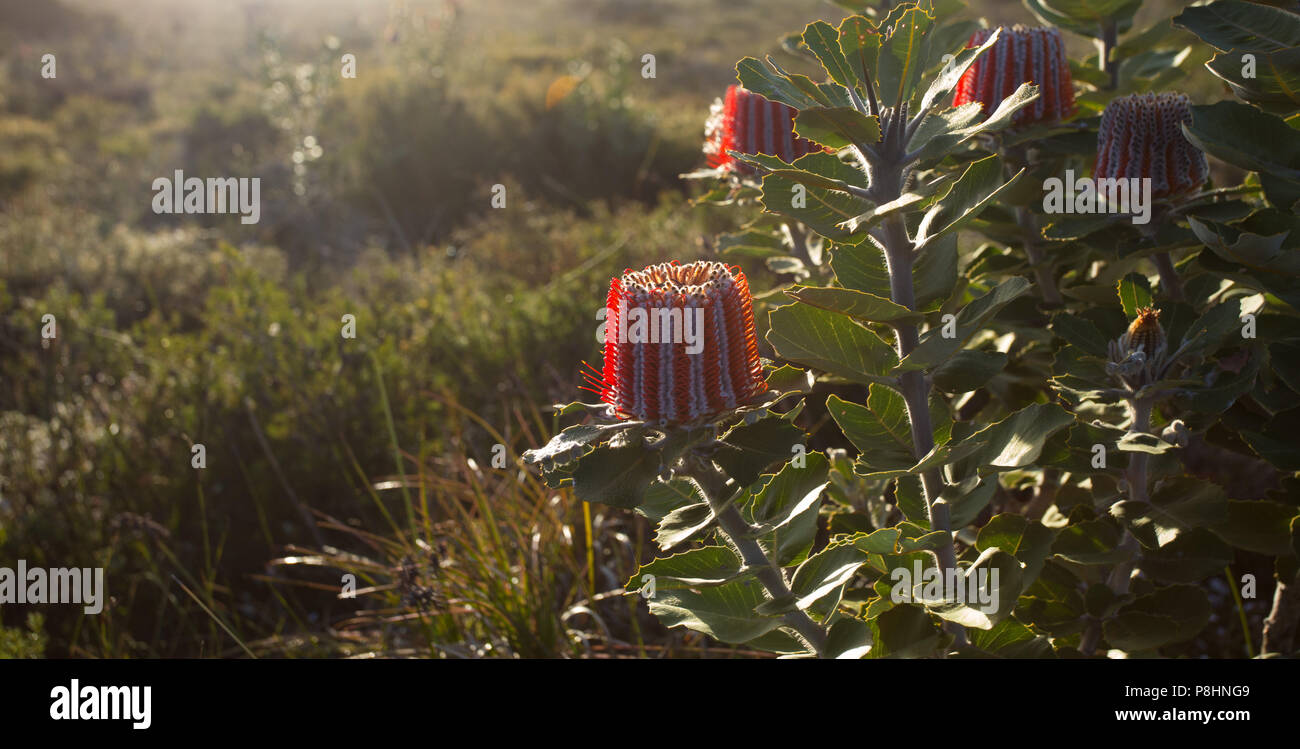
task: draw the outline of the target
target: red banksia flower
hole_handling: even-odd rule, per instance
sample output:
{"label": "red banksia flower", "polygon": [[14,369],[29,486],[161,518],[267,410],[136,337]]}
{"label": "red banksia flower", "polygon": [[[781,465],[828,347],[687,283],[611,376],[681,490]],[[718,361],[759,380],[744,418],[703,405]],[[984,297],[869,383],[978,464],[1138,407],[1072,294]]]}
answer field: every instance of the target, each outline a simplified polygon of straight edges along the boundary
{"label": "red banksia flower", "polygon": [[590,388],[621,417],[665,424],[681,424],[699,421],[744,404],[767,389],[758,352],[749,287],[742,271],[718,262],[700,261],[687,264],[661,263],[636,272],[628,268],[620,278],[613,278],[607,299],[603,373],[586,373]]}
{"label": "red banksia flower", "polygon": [[1100,126],[1094,178],[1151,178],[1152,198],[1161,198],[1195,189],[1204,183],[1208,176],[1208,165],[1205,155],[1184,136],[1180,125],[1191,120],[1190,103],[1186,95],[1169,93],[1157,94],[1146,93],[1117,98],[1106,107]]}
{"label": "red banksia flower", "polygon": [[[985,116],[991,114],[1001,102],[1022,84],[1028,82],[1037,85],[1040,90],[1039,98],[1013,115],[1013,125],[1056,122],[1070,115],[1074,110],[1073,85],[1060,31],[1053,28],[1029,28],[1018,25],[1010,29],[1003,27],[995,45],[983,53],[965,72],[959,82],[954,95],[954,106],[975,102],[982,103]],[[993,28],[975,31],[966,47],[976,47],[984,43],[994,32]]]}
{"label": "red banksia flower", "polygon": [[726,152],[732,150],[747,154],[763,154],[774,155],[789,163],[806,154],[823,150],[822,146],[794,135],[794,118],[797,112],[787,105],[771,101],[738,85],[732,85],[728,88],[725,101],[716,101],[706,124],[704,149],[710,167],[741,174],[750,174],[754,171],[752,167],[736,160]]}

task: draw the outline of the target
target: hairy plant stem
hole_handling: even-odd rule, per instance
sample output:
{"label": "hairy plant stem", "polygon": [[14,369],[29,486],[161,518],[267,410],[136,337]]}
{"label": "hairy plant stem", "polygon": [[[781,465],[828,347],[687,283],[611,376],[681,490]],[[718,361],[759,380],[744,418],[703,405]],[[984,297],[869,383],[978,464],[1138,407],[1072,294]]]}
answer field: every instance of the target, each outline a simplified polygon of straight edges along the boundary
{"label": "hairy plant stem", "polygon": [[[1113,567],[1107,579],[1107,586],[1119,597],[1127,595],[1136,563],[1139,545],[1135,537],[1125,528],[1118,548],[1126,553],[1126,558]],[[1127,499],[1140,502],[1148,502],[1148,468],[1149,454],[1135,451],[1131,456],[1125,479],[1128,485]],[[1132,421],[1128,430],[1128,434],[1149,433],[1152,412],[1154,404],[1150,399],[1134,399],[1129,400]],[[1102,621],[1094,620],[1087,628],[1081,640],[1080,651],[1087,655],[1093,654],[1102,634]]]}
{"label": "hairy plant stem", "polygon": [[[914,251],[902,214],[896,213],[887,218],[883,225],[883,242],[890,281],[892,301],[913,311],[917,309],[912,278]],[[909,419],[914,455],[919,461],[934,449],[933,430],[929,408],[930,384],[922,371],[912,370],[899,375],[899,388],[904,400]],[[942,495],[945,484],[939,469],[931,468],[921,473],[921,484],[932,530],[951,532],[949,507]],[[919,338],[916,324],[908,322],[894,323],[898,356],[901,360],[916,348]],[[952,543],[947,543],[936,552],[941,570],[956,569],[956,558]],[[944,626],[954,637],[956,645],[966,644],[965,632],[959,625],[948,623]],[[891,199],[896,199],[901,191],[901,183]]]}
{"label": "hairy plant stem", "polygon": [[[729,498],[731,491],[727,487],[727,477],[711,460],[702,457],[688,463],[687,473],[698,481],[714,514],[721,532],[739,552],[746,567],[754,569],[756,577],[775,601],[792,600],[793,594],[780,567],[772,560],[754,537],[753,528],[745,521]],[[812,620],[805,611],[796,609],[783,615],[782,620],[817,657],[822,657],[826,648],[826,634],[823,628]]]}

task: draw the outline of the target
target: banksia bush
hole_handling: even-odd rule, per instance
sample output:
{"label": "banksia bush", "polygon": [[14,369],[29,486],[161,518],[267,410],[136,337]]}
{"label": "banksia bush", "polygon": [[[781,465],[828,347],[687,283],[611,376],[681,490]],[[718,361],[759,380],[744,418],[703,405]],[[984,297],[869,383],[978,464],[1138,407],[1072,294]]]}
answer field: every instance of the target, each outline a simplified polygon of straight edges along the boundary
{"label": "banksia bush", "polygon": [[[1216,447],[1261,475],[1295,471],[1288,429],[1298,392],[1256,378],[1273,365],[1300,379],[1271,326],[1253,327],[1256,314],[1294,317],[1295,183],[1274,155],[1300,148],[1300,134],[1282,117],[1234,101],[1194,107],[1180,94],[1146,94],[1114,99],[1101,117],[1080,118],[1040,138],[1023,129],[1072,117],[1076,84],[1098,108],[1120,91],[1157,91],[1187,71],[1167,65],[1180,51],[1163,49],[1164,21],[1120,45],[1137,3],[1063,10],[1060,3],[1029,5],[1044,23],[1100,40],[1099,71],[1069,67],[1058,28],[1003,28],[970,34],[965,22],[946,25],[932,0],[903,0],[883,16],[812,22],[783,46],[820,63],[823,73],[787,73],[773,57],[746,57],[736,64],[737,81],[708,123],[710,169],[689,176],[747,173],[761,152],[790,162],[755,181],[711,185],[697,201],[754,213],[714,243],[722,255],[798,279],[762,292],[771,367],[760,369],[747,284],[739,270],[715,262],[652,266],[614,278],[606,304],[605,367],[587,378],[602,404],[560,404],[557,414],[588,414],[524,456],[551,487],[570,487],[579,500],[635,510],[653,522],[659,552],[625,583],[663,623],[757,650],[802,657],[990,656],[1013,657],[1255,655],[1205,630],[1215,622],[1245,620],[1247,611],[1204,581],[1277,571],[1277,600],[1300,597],[1293,539],[1297,508],[1276,480],[1247,501],[1226,475],[1194,476],[1186,462],[1214,429]],[[1204,153],[1259,175],[1260,181],[1153,208],[1148,198],[1196,193],[1208,176]],[[1189,7],[1175,21],[1212,44],[1242,44],[1222,31],[1223,6]],[[1289,19],[1245,3],[1223,4],[1261,29]],[[1268,97],[1275,80],[1232,80],[1233,90]],[[1288,654],[1295,649],[1278,634],[1259,651]],[[1081,184],[1076,197],[1048,200],[1058,186]],[[1154,263],[1167,325],[1161,323],[1149,263]],[[1093,177],[1111,185],[1072,176],[1095,155]],[[1273,558],[1262,568],[1236,550]],[[1026,304],[1034,278],[1043,304]],[[986,234],[988,243],[970,247],[969,232]],[[1043,215],[1031,207],[1041,179]]]}
{"label": "banksia bush", "polygon": [[[975,102],[982,104],[984,114],[989,114],[1023,83],[1033,83],[1040,88],[1039,98],[1014,114],[1014,125],[1057,122],[1067,117],[1074,112],[1073,84],[1060,30],[1050,28],[1029,28],[1018,25],[1010,29],[1003,27],[996,43],[972,64],[961,77],[954,95],[954,106]],[[985,43],[996,30],[982,29],[974,32],[966,47],[977,47]]]}
{"label": "banksia bush", "polygon": [[794,134],[794,109],[784,104],[771,101],[738,85],[733,85],[728,88],[725,100],[716,100],[706,124],[704,150],[710,167],[738,174],[753,174],[753,167],[738,161],[727,153],[732,150],[747,154],[763,154],[774,155],[789,163],[806,154],[822,150],[822,146]]}
{"label": "banksia bush", "polygon": [[1199,187],[1208,179],[1208,164],[1204,153],[1187,140],[1181,129],[1181,124],[1191,122],[1190,103],[1186,95],[1170,93],[1154,94],[1149,93],[1117,98],[1106,107],[1100,126],[1094,178],[1150,178],[1152,182],[1152,197],[1159,198],[1184,193]]}
{"label": "banksia bush", "polygon": [[593,390],[622,417],[668,424],[696,422],[739,406],[766,390],[757,345],[749,287],[743,271],[717,262],[700,261],[687,264],[659,263],[638,271],[629,270],[612,280],[608,296],[603,371],[599,378],[588,375]]}

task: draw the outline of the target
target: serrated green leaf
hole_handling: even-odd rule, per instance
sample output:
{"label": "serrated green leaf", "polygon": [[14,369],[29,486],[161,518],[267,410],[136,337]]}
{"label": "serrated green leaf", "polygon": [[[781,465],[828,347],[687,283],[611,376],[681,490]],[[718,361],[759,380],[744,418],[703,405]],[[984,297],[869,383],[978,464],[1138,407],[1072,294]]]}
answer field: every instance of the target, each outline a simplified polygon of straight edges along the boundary
{"label": "serrated green leaf", "polygon": [[1191,142],[1209,154],[1244,169],[1271,174],[1293,181],[1300,180],[1300,132],[1288,126],[1281,118],[1247,105],[1231,101],[1222,101],[1210,106],[1196,105],[1191,107],[1192,121],[1182,125],[1185,134]]}
{"label": "serrated green leaf", "polygon": [[828,483],[829,462],[821,452],[809,452],[803,458],[803,466],[796,466],[793,461],[785,465],[755,494],[742,500],[741,514],[755,527],[757,533],[767,534],[784,528],[811,508],[814,512]]}
{"label": "serrated green leaf", "polygon": [[811,306],[849,316],[855,319],[867,322],[890,323],[906,322],[915,323],[922,319],[921,315],[893,302],[886,298],[853,289],[829,287],[817,287],[795,286],[784,291],[788,296]]}
{"label": "serrated green leaf", "polygon": [[1112,523],[1105,520],[1093,520],[1070,525],[1059,530],[1052,546],[1052,553],[1076,564],[1091,565],[1112,565],[1127,560],[1130,555],[1129,551],[1119,548],[1119,532]]}
{"label": "serrated green leaf", "polygon": [[840,46],[840,34],[835,28],[823,21],[816,21],[807,25],[802,35],[803,42],[818,59],[833,81],[847,88],[852,88],[858,83],[858,77],[849,64]]}
{"label": "serrated green leaf", "polygon": [[1105,622],[1103,629],[1107,643],[1112,647],[1127,651],[1143,651],[1190,639],[1200,632],[1209,621],[1212,610],[1207,595],[1198,587],[1190,585],[1171,585],[1139,598],[1121,609],[1114,618]]}
{"label": "serrated green leaf", "polygon": [[997,156],[991,156],[971,164],[957,181],[928,208],[918,228],[915,243],[919,251],[940,236],[959,229],[980,214],[998,194],[1014,185],[1024,173],[1023,169],[1004,183],[1002,164]]}
{"label": "serrated green leaf", "polygon": [[754,610],[769,600],[762,586],[755,579],[745,579],[714,586],[661,590],[647,601],[650,611],[668,628],[681,626],[709,635],[723,642],[742,643],[753,640],[777,628],[782,623],[779,618],[761,616]]}
{"label": "serrated green leaf", "polygon": [[[1022,587],[1023,571],[1020,563],[1015,557],[997,548],[991,548],[984,551],[969,568],[965,568],[960,593],[956,595],[957,600],[944,603],[927,605],[928,610],[944,619],[968,627],[985,630],[992,629],[995,624],[1011,615]],[[984,585],[980,585],[981,570],[985,571]],[[972,600],[972,587],[976,593]],[[950,599],[955,592],[949,592]]]}
{"label": "serrated green leaf", "polygon": [[984,43],[977,47],[962,49],[931,83],[924,94],[918,111],[926,111],[953,91],[966,71],[978,57],[995,45],[1000,37],[1001,28],[997,28]]}
{"label": "serrated green leaf", "polygon": [[552,460],[559,460],[567,456],[578,457],[573,453],[584,448],[607,441],[617,433],[641,425],[641,422],[627,422],[583,424],[568,427],[557,434],[543,447],[525,451],[522,458],[526,464],[535,464]]}
{"label": "serrated green leaf", "polygon": [[1117,292],[1126,317],[1130,319],[1136,318],[1138,310],[1152,305],[1152,294],[1149,282],[1146,277],[1136,273],[1129,273],[1117,285]]}
{"label": "serrated green leaf", "polygon": [[850,540],[861,550],[870,554],[894,554],[901,534],[899,528],[883,528],[870,533],[855,534]]}
{"label": "serrated green leaf", "polygon": [[945,361],[963,347],[968,340],[988,323],[1003,307],[1029,289],[1029,282],[1021,277],[1015,276],[1005,280],[992,290],[968,304],[956,315],[955,328],[951,337],[944,336],[945,326],[939,326],[928,331],[919,344],[897,367],[898,372],[932,368]]}
{"label": "serrated green leaf", "polygon": [[1290,529],[1292,519],[1298,514],[1295,507],[1272,501],[1228,501],[1227,519],[1209,529],[1232,546],[1261,554],[1284,555],[1292,553]]}
{"label": "serrated green leaf", "polygon": [[575,496],[582,501],[600,503],[623,508],[632,508],[643,502],[647,489],[658,476],[662,463],[661,452],[641,444],[641,439],[620,447],[605,446],[585,455],[577,461],[572,474],[573,487]]}
{"label": "serrated green leaf", "polygon": [[745,57],[736,64],[737,77],[743,87],[768,99],[800,109],[819,103],[798,87],[788,78],[779,74],[763,62],[753,57]]}
{"label": "serrated green leaf", "polygon": [[815,621],[824,622],[835,610],[843,594],[845,585],[867,561],[867,555],[852,544],[843,543],[830,546],[805,560],[796,570],[791,581],[791,589],[796,598],[796,608],[806,611]]}
{"label": "serrated green leaf", "polygon": [[660,550],[667,550],[691,538],[708,527],[713,520],[714,514],[707,501],[671,510],[657,525],[655,540]]}
{"label": "serrated green leaf", "polygon": [[890,18],[893,22],[881,47],[878,62],[879,97],[881,106],[893,107],[910,98],[910,92],[915,90],[922,74],[924,63],[923,40],[935,20],[916,6],[901,6],[903,10],[899,16]]}
{"label": "serrated green leaf", "polygon": [[861,81],[873,80],[882,41],[882,36],[871,21],[861,15],[846,17],[838,28],[840,49],[857,79]]}
{"label": "serrated green leaf", "polygon": [[1235,554],[1230,547],[1207,529],[1200,528],[1180,533],[1170,543],[1155,549],[1144,549],[1140,565],[1143,573],[1161,582],[1195,583],[1211,576],[1221,574],[1224,568],[1232,563]]}
{"label": "serrated green leaf", "polygon": [[1022,659],[1027,658],[1051,658],[1055,657],[1050,641],[1047,637],[1036,635],[1029,628],[1013,619],[1004,619],[989,630],[974,630],[969,633],[971,645],[988,654],[1004,658]]}
{"label": "serrated green leaf", "polygon": [[873,117],[862,114],[852,107],[810,107],[800,111],[795,118],[794,125],[795,134],[819,144],[839,148],[860,144],[874,144],[880,140],[880,132],[877,120]]}
{"label": "serrated green leaf", "polygon": [[1015,556],[1024,566],[1023,585],[1029,586],[1036,580],[1051,550],[1055,535],[1054,531],[1039,523],[1019,515],[1004,513],[995,516],[980,530],[976,543],[976,549],[982,552],[992,548],[999,548]]}
{"label": "serrated green leaf", "polygon": [[706,546],[670,556],[655,559],[641,566],[625,586],[628,591],[640,590],[644,587],[643,575],[654,576],[656,592],[670,589],[721,585],[736,579],[742,568],[741,559],[727,546]]}
{"label": "serrated green leaf", "polygon": [[1173,25],[1188,29],[1207,43],[1222,51],[1237,50],[1242,51],[1271,52],[1300,47],[1300,15],[1278,8],[1236,0],[1218,0],[1210,4],[1186,8],[1171,20]]}
{"label": "serrated green leaf", "polygon": [[803,431],[784,419],[773,417],[761,419],[753,424],[742,423],[734,427],[721,437],[721,443],[712,458],[738,486],[748,486],[757,480],[762,473],[775,463],[789,460],[794,454],[794,446],[804,444],[806,437]]}
{"label": "serrated green leaf", "polygon": [[[766,175],[763,179],[760,201],[767,211],[800,221],[827,239],[856,243],[865,240],[865,235],[856,236],[841,225],[870,208],[871,202],[844,191],[839,183],[865,189],[866,185],[865,175],[830,154],[812,153],[797,159],[794,165],[799,170],[798,174],[776,173]],[[795,178],[807,180],[806,173],[811,173],[836,182],[836,187],[812,186],[799,182]]]}
{"label": "serrated green leaf", "polygon": [[1083,318],[1066,313],[1058,313],[1053,318],[1050,327],[1054,333],[1072,345],[1077,347],[1089,355],[1103,359],[1108,356],[1108,343],[1106,338],[1093,323]]}
{"label": "serrated green leaf", "polygon": [[864,620],[843,618],[836,621],[831,627],[828,633],[824,657],[835,659],[859,659],[867,655],[870,649],[871,641],[870,627]]}
{"label": "serrated green leaf", "polygon": [[976,390],[983,386],[1004,369],[1008,361],[1007,355],[1002,352],[961,349],[932,371],[933,384],[937,390],[947,393],[963,393]]}
{"label": "serrated green leaf", "polygon": [[778,308],[770,312],[767,339],[780,357],[856,382],[864,383],[881,380],[898,361],[894,350],[874,333],[845,316],[800,303]]}
{"label": "serrated green leaf", "polygon": [[929,656],[947,645],[951,637],[945,636],[922,607],[911,604],[899,604],[868,622],[871,630],[873,645],[867,657],[874,658],[916,658]]}
{"label": "serrated green leaf", "polygon": [[666,482],[662,481],[653,482],[647,490],[643,500],[635,509],[638,513],[658,522],[675,509],[707,501],[698,485],[693,479],[678,477]]}
{"label": "serrated green leaf", "polygon": [[1147,548],[1165,547],[1183,533],[1201,527],[1213,527],[1224,523],[1228,516],[1228,503],[1223,491],[1216,484],[1186,477],[1176,477],[1165,482],[1152,494],[1150,503],[1127,500],[1115,504],[1111,509],[1111,514],[1120,519]]}

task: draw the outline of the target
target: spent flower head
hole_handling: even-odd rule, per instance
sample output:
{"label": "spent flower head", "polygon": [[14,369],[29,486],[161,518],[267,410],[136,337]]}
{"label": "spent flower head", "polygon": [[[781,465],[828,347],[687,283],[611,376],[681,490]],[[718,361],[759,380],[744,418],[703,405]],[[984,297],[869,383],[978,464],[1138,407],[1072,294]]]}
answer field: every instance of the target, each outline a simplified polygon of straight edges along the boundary
{"label": "spent flower head", "polygon": [[1151,178],[1151,196],[1157,199],[1185,193],[1201,186],[1209,176],[1208,164],[1204,153],[1191,143],[1182,132],[1181,124],[1191,120],[1190,101],[1186,95],[1170,93],[1155,94],[1147,93],[1118,98],[1110,102],[1106,108],[1100,124],[1094,179]]}

